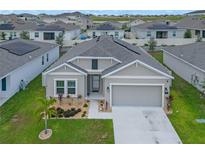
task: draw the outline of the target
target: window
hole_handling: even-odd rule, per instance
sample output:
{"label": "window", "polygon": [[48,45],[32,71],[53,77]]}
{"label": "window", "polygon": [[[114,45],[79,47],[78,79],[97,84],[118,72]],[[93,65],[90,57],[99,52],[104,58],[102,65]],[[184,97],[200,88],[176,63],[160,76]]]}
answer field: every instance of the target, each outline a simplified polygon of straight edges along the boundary
{"label": "window", "polygon": [[203,29],[202,36],[204,39],[205,37],[205,31]]}
{"label": "window", "polygon": [[172,33],[173,37],[176,37],[176,31],[173,31],[173,35]]}
{"label": "window", "polygon": [[64,81],[63,80],[60,80],[56,81],[56,94],[64,94]]}
{"label": "window", "polygon": [[44,35],[44,40],[55,40],[55,33],[53,32],[45,32]]}
{"label": "window", "polygon": [[92,69],[98,69],[98,60],[96,59],[92,59]]}
{"label": "window", "polygon": [[38,38],[39,36],[39,32],[35,32],[35,38]]}
{"label": "window", "polygon": [[115,32],[115,37],[119,37],[119,32]]}
{"label": "window", "polygon": [[151,37],[151,32],[149,30],[147,33],[147,37]]}
{"label": "window", "polygon": [[14,37],[16,37],[17,36],[15,31],[14,33]]}
{"label": "window", "polygon": [[196,36],[200,36],[200,30],[195,30],[195,34]]}
{"label": "window", "polygon": [[6,91],[7,87],[6,86],[6,77],[2,79],[2,91]]}
{"label": "window", "polygon": [[46,60],[48,63],[49,59],[49,54],[47,52],[46,56]]}
{"label": "window", "polygon": [[74,80],[68,80],[67,83],[67,94],[70,95],[76,95],[76,81]]}
{"label": "window", "polygon": [[42,65],[44,65],[44,56],[42,56]]}

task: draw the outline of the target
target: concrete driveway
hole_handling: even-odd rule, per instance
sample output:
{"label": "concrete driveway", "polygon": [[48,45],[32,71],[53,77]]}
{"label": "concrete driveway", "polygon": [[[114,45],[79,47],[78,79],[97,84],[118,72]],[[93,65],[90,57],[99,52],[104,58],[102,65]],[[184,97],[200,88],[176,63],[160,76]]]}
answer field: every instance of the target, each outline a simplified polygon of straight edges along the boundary
{"label": "concrete driveway", "polygon": [[136,107],[126,107],[122,106],[124,107],[113,107],[113,110],[112,114],[113,118],[114,128],[115,143],[120,144],[176,144],[181,143],[181,141],[171,124],[169,120],[164,112],[161,108],[150,108],[146,107],[142,108]]}

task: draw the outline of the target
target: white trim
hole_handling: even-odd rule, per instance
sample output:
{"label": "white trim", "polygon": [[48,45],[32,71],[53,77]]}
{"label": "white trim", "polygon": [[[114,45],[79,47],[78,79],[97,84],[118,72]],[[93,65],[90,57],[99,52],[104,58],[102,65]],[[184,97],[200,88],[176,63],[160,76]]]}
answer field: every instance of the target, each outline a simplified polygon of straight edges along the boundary
{"label": "white trim", "polygon": [[163,49],[162,48],[163,52],[164,52],[170,55],[179,60],[180,60],[185,63],[198,70],[203,72],[204,74],[205,72],[205,70],[202,69],[186,61],[182,59],[177,56],[176,56],[173,54],[172,54],[169,52]]}
{"label": "white trim", "polygon": [[78,80],[77,79],[69,78],[55,78],[54,81],[54,97],[58,97],[58,95],[56,93],[56,81],[64,81],[64,92],[63,97],[67,97],[67,87],[68,89],[67,85],[67,81],[75,81],[75,86],[76,84],[75,91],[75,95],[70,95],[73,97],[77,97],[78,95]]}
{"label": "white trim", "polygon": [[161,107],[163,108],[164,106],[164,102],[165,104],[164,99],[165,96],[164,91],[165,85],[163,84],[154,84],[140,83],[137,84],[133,83],[110,83],[109,88],[110,86],[110,105],[112,108],[112,86],[118,85],[116,86],[120,85],[118,86],[161,86],[162,88],[162,92],[161,101],[162,99],[161,105],[162,103]]}
{"label": "white trim", "polygon": [[169,78],[162,76],[109,76],[106,78],[113,79],[169,79]]}
{"label": "white trim", "polygon": [[83,75],[81,73],[67,72],[53,72],[49,73],[49,75]]}
{"label": "white trim", "polygon": [[84,72],[83,72],[80,70],[66,63],[64,63],[62,64],[57,66],[48,71],[43,73],[43,75],[45,75],[51,72],[52,71],[53,71],[61,67],[66,65],[67,66],[71,68],[72,69],[76,70],[78,72],[82,73],[84,75],[88,75]]}
{"label": "white trim", "polygon": [[86,69],[87,72],[90,73],[102,73],[103,70],[98,69],[94,70],[90,69]]}
{"label": "white trim", "polygon": [[132,64],[139,63],[148,68],[155,71],[156,72],[157,72],[169,78],[173,79],[175,78],[157,69],[153,68],[153,67],[142,62],[138,60],[134,60],[136,61],[131,61],[133,62],[129,63],[128,64],[121,67],[109,73],[104,75],[104,76],[101,77],[104,78],[113,74],[119,71],[132,65]]}
{"label": "white trim", "polygon": [[98,57],[84,56],[77,56],[75,57],[70,59],[66,62],[70,62],[77,59],[112,59],[120,63],[123,63],[121,61],[113,57]]}

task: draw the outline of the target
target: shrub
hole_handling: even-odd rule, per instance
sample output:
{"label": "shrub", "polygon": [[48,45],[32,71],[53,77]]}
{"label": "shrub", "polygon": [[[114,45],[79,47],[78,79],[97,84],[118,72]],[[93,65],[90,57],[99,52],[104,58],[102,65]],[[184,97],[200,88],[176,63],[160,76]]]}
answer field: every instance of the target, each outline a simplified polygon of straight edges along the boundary
{"label": "shrub", "polygon": [[157,43],[152,37],[148,42],[149,49],[150,51],[154,51],[155,47],[156,47]]}
{"label": "shrub", "polygon": [[186,32],[184,34],[184,38],[192,38],[192,35],[190,30],[186,30]]}
{"label": "shrub", "polygon": [[75,108],[71,108],[71,111],[75,111]]}
{"label": "shrub", "polygon": [[86,103],[82,106],[86,108],[88,107],[88,104]]}
{"label": "shrub", "polygon": [[63,113],[64,117],[70,117],[75,115],[75,111],[69,110],[68,110]]}
{"label": "shrub", "polygon": [[81,112],[81,109],[80,108],[76,110],[76,114],[77,113]]}
{"label": "shrub", "polygon": [[63,114],[64,112],[65,111],[61,108],[59,107],[55,110],[57,111],[57,115]]}

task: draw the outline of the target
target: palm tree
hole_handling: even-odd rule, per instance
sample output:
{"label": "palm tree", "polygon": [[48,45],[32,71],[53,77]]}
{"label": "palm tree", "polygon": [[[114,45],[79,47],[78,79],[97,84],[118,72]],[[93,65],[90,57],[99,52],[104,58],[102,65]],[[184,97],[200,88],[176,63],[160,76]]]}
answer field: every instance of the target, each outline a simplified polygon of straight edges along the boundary
{"label": "palm tree", "polygon": [[57,101],[53,98],[48,99],[42,98],[40,98],[39,101],[42,105],[42,109],[43,111],[41,115],[44,117],[45,123],[45,134],[47,134],[48,130],[48,118],[52,117],[51,116],[56,114],[56,110],[52,107],[51,106]]}

